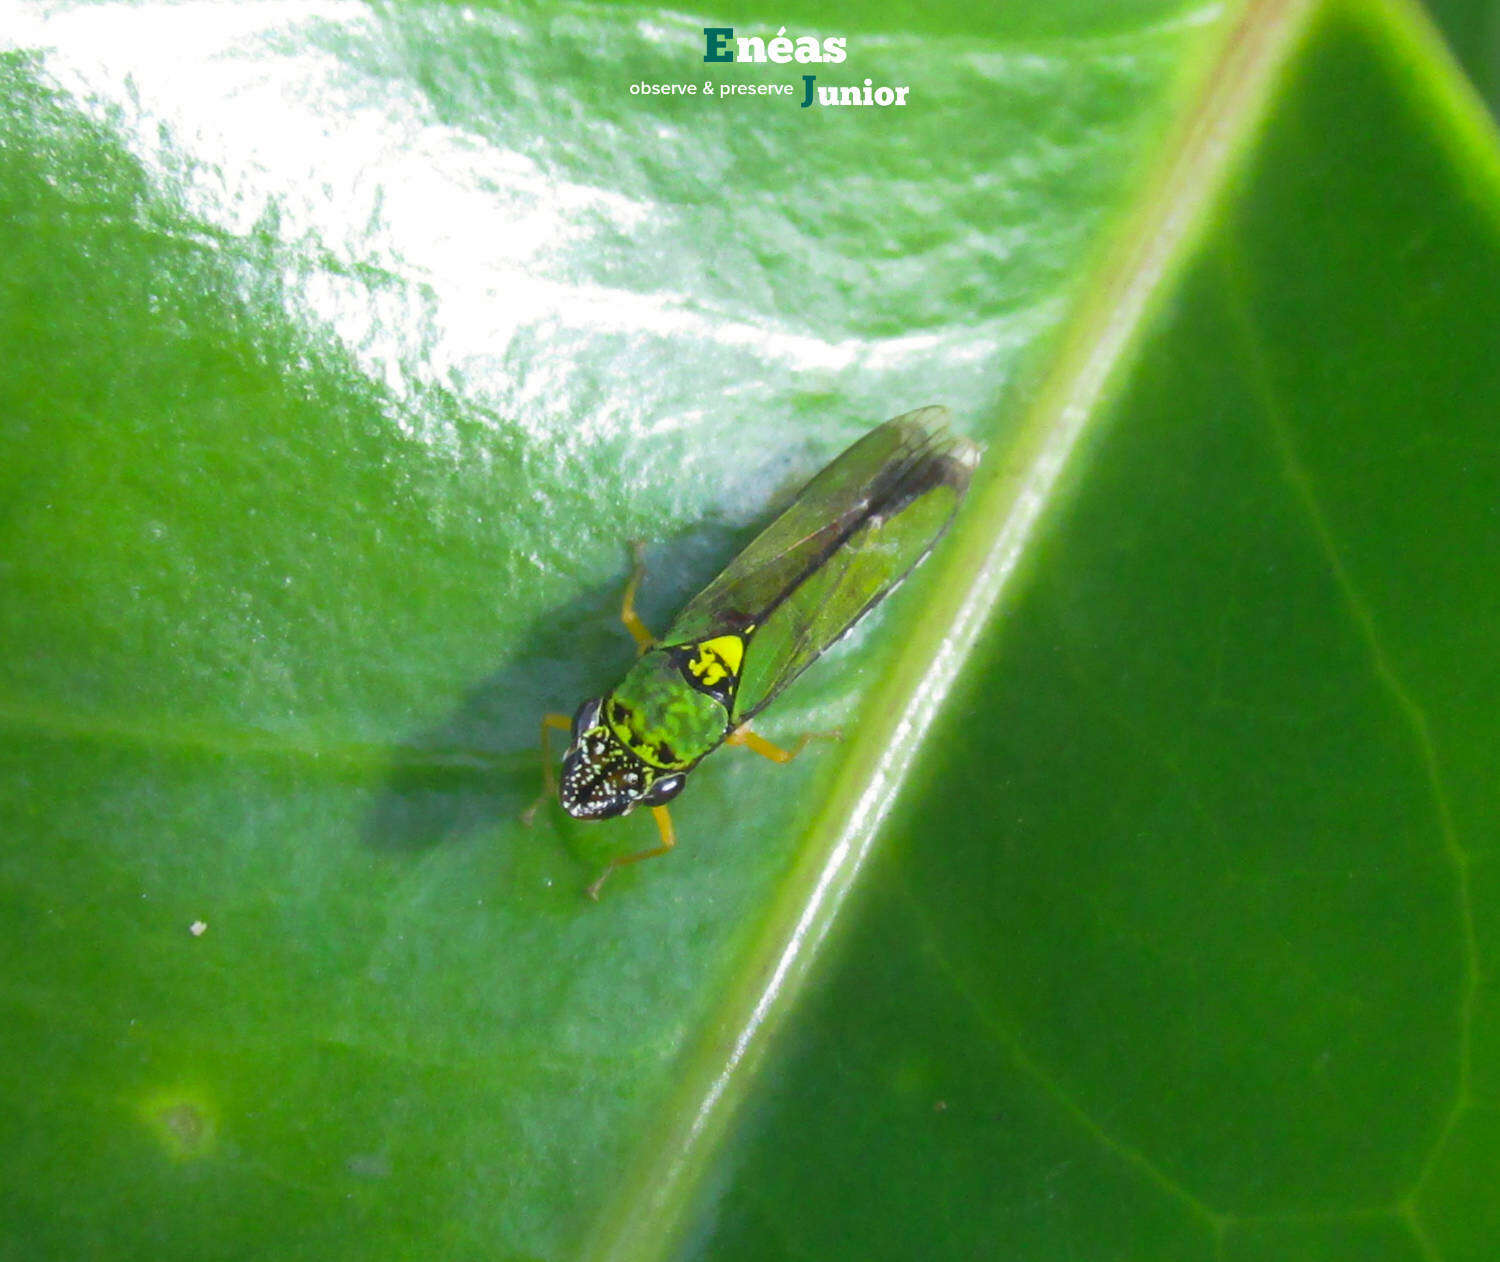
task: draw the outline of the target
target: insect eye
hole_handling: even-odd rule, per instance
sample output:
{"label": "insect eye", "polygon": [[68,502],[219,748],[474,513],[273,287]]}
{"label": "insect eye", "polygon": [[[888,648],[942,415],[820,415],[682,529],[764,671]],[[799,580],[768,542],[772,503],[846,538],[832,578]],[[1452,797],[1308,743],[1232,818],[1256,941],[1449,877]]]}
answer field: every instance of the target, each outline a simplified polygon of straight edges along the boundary
{"label": "insect eye", "polygon": [[571,733],[571,739],[576,742],[581,733],[597,725],[598,718],[601,707],[601,700],[597,698],[591,698],[583,701],[576,712],[572,722]]}
{"label": "insect eye", "polygon": [[662,805],[679,794],[685,783],[685,776],[679,774],[662,778],[656,781],[649,791],[642,799],[643,803],[649,806]]}

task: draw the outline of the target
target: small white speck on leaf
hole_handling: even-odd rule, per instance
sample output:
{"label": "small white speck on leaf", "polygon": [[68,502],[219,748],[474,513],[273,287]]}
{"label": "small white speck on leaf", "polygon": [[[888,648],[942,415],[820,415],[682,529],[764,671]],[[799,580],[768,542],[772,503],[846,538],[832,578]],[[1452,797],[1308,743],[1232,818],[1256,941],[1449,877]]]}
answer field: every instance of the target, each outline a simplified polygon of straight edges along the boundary
{"label": "small white speck on leaf", "polygon": [[193,922],[190,926],[190,931],[193,936],[198,937],[202,936],[206,930],[208,926],[206,922],[200,919]]}

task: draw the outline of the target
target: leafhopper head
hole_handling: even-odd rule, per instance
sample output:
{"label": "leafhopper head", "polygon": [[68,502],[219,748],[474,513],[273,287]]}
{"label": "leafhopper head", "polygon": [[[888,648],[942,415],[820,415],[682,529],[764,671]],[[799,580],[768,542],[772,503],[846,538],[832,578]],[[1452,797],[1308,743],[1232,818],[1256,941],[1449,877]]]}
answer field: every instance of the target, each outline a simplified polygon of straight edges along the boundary
{"label": "leafhopper head", "polygon": [[599,820],[628,814],[638,803],[653,806],[665,804],[681,790],[685,777],[680,773],[666,773],[647,764],[624,745],[613,730],[603,721],[604,698],[594,698],[584,701],[574,716],[571,732],[572,743],[563,761],[558,795],[565,812],[578,819]]}

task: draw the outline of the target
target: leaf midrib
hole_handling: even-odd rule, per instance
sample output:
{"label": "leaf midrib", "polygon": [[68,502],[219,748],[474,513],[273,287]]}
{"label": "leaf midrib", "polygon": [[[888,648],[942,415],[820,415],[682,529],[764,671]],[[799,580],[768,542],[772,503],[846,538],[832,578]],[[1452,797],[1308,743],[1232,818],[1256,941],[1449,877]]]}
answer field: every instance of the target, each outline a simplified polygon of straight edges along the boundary
{"label": "leaf midrib", "polygon": [[582,1256],[592,1259],[644,1259],[670,1254],[697,1186],[769,1043],[792,1006],[918,754],[925,734],[1012,583],[1043,523],[1064,493],[1079,445],[1101,418],[1112,382],[1138,342],[1157,299],[1189,255],[1262,119],[1278,77],[1310,26],[1317,0],[1254,0],[1226,16],[1138,197],[1055,337],[1040,388],[1015,425],[1015,438],[1003,451],[992,447],[953,535],[934,561],[927,607],[912,620],[910,638],[866,707],[824,804],[811,823],[793,873],[780,889],[697,1047],[689,1051],[667,1107],[623,1172],[613,1200],[603,1207]]}

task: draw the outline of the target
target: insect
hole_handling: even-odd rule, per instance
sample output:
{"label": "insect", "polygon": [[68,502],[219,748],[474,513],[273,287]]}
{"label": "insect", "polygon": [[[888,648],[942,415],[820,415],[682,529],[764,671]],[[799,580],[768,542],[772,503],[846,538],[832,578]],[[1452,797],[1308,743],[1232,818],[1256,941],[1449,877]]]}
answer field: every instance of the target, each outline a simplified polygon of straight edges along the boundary
{"label": "insect", "polygon": [[[547,798],[555,789],[567,814],[586,821],[622,816],[641,804],[653,812],[661,844],[612,861],[586,891],[592,899],[614,869],[668,852],[676,842],[667,803],[680,792],[690,771],[721,744],[743,746],[776,762],[791,761],[811,737],[805,734],[792,750],[781,749],[749,729],[748,723],[910,572],[942,536],[963,497],[979,454],[972,442],[946,432],[947,409],[930,406],[889,420],[863,437],[814,477],[791,504],[682,611],[662,638],[653,637],[634,610],[634,598],[645,569],[640,551],[622,601],[621,618],[640,650],[635,664],[610,694],[585,700],[573,715],[547,714],[541,731]],[[568,730],[571,743],[555,782],[548,729]]]}

